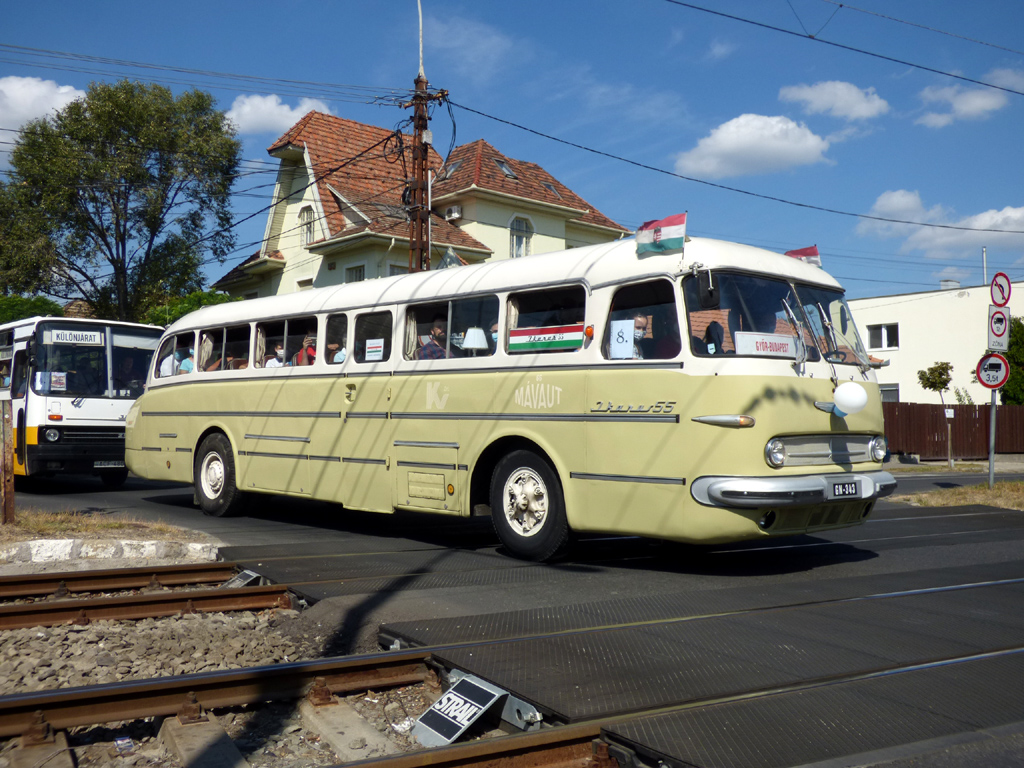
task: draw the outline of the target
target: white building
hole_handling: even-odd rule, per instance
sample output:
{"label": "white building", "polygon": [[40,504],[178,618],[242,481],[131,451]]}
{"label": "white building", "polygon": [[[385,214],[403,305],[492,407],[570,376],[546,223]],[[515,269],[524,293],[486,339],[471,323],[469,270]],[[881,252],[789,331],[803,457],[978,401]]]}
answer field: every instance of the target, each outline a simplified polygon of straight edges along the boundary
{"label": "white building", "polygon": [[[954,388],[966,393],[975,404],[990,402],[991,390],[971,381],[978,362],[987,349],[989,308],[991,301],[989,285],[962,287],[954,281],[948,281],[948,286],[940,290],[849,300],[850,306],[869,352],[873,357],[888,360],[890,364],[876,371],[882,390],[883,400],[922,403],[940,403],[939,394],[920,387],[917,373],[939,362],[950,362],[953,366],[950,390],[942,394],[947,404],[957,404]],[[1008,308],[1012,316],[1024,315],[1024,282],[1012,283],[1011,299]]]}

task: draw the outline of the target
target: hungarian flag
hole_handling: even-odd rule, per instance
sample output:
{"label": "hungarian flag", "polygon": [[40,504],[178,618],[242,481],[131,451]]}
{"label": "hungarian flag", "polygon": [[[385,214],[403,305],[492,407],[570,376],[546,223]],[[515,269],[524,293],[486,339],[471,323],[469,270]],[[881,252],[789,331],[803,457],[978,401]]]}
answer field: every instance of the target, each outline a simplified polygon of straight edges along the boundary
{"label": "hungarian flag", "polygon": [[822,265],[817,245],[785,252],[785,255],[799,259],[809,264],[821,267]]}
{"label": "hungarian flag", "polygon": [[636,253],[639,255],[650,252],[661,253],[683,250],[685,240],[686,212],[668,217],[664,219],[646,222],[639,228],[636,234]]}
{"label": "hungarian flag", "polygon": [[584,323],[569,325],[516,329],[510,331],[508,345],[509,351],[514,352],[545,350],[570,350],[582,347],[584,336]]}

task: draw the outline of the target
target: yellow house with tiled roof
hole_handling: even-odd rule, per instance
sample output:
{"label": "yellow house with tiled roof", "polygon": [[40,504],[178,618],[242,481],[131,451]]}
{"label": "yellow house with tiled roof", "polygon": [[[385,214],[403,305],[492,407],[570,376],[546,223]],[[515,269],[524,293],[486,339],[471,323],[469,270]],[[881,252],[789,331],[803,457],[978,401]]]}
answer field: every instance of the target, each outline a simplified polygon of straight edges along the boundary
{"label": "yellow house with tiled roof", "polygon": [[[267,149],[280,163],[262,248],[218,280],[213,287],[247,299],[403,273],[408,270],[409,224],[402,198],[411,163],[411,136],[396,137],[389,130],[311,111]],[[450,249],[458,261],[467,263],[554,251],[618,239],[631,233],[599,212],[538,165],[506,157],[485,141],[479,140],[452,150],[447,167],[433,147],[429,147],[429,165],[438,176],[433,185],[431,220],[431,263],[438,266]]]}

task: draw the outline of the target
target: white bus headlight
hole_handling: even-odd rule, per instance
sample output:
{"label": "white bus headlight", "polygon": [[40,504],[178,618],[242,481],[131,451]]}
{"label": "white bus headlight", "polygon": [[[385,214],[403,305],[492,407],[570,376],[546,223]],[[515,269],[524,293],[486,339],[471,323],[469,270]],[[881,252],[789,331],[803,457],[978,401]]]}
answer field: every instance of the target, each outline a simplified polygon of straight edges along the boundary
{"label": "white bus headlight", "polygon": [[870,454],[873,461],[878,462],[882,462],[886,456],[887,450],[887,440],[882,436],[877,436],[870,442]]}
{"label": "white bus headlight", "polygon": [[52,428],[47,428],[44,432],[44,437],[46,441],[51,442],[55,442],[60,438],[60,433],[58,429]]}
{"label": "white bus headlight", "polygon": [[768,442],[765,448],[765,458],[768,464],[775,468],[780,468],[785,464],[786,456],[786,452],[785,445],[781,439],[775,438]]}

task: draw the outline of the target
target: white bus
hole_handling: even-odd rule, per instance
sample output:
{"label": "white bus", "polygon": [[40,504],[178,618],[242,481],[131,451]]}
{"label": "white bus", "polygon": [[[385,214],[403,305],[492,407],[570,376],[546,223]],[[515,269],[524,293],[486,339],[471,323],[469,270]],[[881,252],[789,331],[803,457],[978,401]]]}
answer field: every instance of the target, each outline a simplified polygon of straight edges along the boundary
{"label": "white bus", "polygon": [[896,483],[880,466],[886,452],[879,388],[838,283],[819,268],[757,248],[693,237],[683,253],[638,257],[631,239],[556,253],[401,276],[203,308],[170,326],[151,367],[147,389],[129,411],[126,457],[131,470],[146,478],[193,483],[197,502],[208,515],[228,514],[248,491],[329,500],[353,510],[415,510],[458,516],[489,514],[505,548],[521,558],[550,559],[574,532],[608,532],[708,543],[818,531],[860,524]]}
{"label": "white bus", "polygon": [[85,473],[99,475],[108,487],[117,487],[128,477],[124,457],[126,415],[132,402],[142,391],[150,362],[162,332],[160,327],[104,320],[49,317],[34,317],[0,325],[0,400],[12,400],[15,476],[43,476],[55,473]]}

